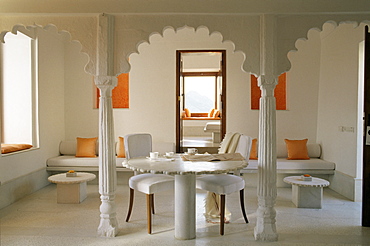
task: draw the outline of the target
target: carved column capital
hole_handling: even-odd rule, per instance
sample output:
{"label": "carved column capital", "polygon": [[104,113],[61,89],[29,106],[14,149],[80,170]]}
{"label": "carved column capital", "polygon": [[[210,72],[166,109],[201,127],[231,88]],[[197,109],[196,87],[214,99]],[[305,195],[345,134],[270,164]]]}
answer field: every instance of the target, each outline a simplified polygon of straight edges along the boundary
{"label": "carved column capital", "polygon": [[276,77],[272,76],[270,76],[262,75],[258,77],[258,86],[260,87],[261,91],[261,96],[264,97],[264,96],[269,97],[273,97],[274,95],[274,90],[278,82],[278,80]]}
{"label": "carved column capital", "polygon": [[117,86],[118,81],[117,77],[113,76],[103,75],[97,75],[99,76],[95,76],[94,79],[95,85],[99,88],[110,86],[114,87],[113,88]]}

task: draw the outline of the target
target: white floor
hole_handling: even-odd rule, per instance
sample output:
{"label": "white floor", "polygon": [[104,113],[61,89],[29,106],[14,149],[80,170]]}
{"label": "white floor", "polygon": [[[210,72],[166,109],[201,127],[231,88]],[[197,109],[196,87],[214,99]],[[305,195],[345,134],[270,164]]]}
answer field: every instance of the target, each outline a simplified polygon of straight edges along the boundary
{"label": "white floor", "polygon": [[219,236],[219,225],[206,223],[203,216],[203,201],[205,193],[199,190],[197,194],[197,224],[196,239],[184,241],[174,240],[173,192],[157,194],[155,199],[156,209],[153,224],[153,235],[147,235],[146,230],[145,196],[137,192],[132,217],[129,223],[124,222],[127,210],[128,189],[127,185],[119,185],[116,192],[117,216],[119,227],[119,234],[114,238],[100,238],[96,236],[99,223],[99,211],[100,201],[97,185],[88,185],[88,198],[80,204],[56,204],[56,187],[54,183],[6,208],[0,210],[0,245],[35,245],[40,246],[49,245],[147,245],[274,245],[370,245],[370,228],[361,227],[361,203],[352,202],[339,195],[328,188],[324,189],[323,209],[296,209],[291,201],[291,188],[279,188],[276,206],[276,224],[279,237],[278,242],[255,242],[253,235],[253,231],[256,224],[257,192],[256,188],[247,188],[245,198],[248,216],[250,224],[244,223],[239,206],[238,193],[227,196],[227,205],[232,213],[231,223],[225,225],[225,236]]}

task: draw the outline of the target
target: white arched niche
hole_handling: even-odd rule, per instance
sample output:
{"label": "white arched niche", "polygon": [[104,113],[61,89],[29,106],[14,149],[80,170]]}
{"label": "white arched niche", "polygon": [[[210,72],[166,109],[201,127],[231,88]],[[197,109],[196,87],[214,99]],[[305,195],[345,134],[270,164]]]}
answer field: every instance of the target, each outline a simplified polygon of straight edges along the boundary
{"label": "white arched niche", "polygon": [[242,70],[242,66],[245,59],[244,53],[240,51],[235,51],[235,45],[230,41],[224,41],[222,36],[219,32],[210,33],[207,27],[200,26],[196,29],[186,26],[176,30],[171,27],[165,28],[162,35],[157,33],[151,35],[148,42],[143,42],[138,45],[138,53],[130,54],[129,61],[131,65],[130,76],[130,108],[126,110],[115,111],[114,115],[116,134],[120,135],[135,132],[150,132],[153,136],[153,141],[175,142],[176,92],[176,50],[202,50],[213,49],[226,50],[227,82],[227,131],[237,131],[254,137],[258,136],[258,111],[250,111],[250,74]]}
{"label": "white arched niche", "polygon": [[[356,201],[361,201],[362,157],[362,134],[363,130],[362,115],[363,95],[360,72],[361,61],[359,45],[363,39],[365,22],[339,22],[330,21],[325,23],[319,28],[312,28],[307,33],[307,38],[298,39],[295,44],[297,50],[288,53],[288,57],[291,63],[291,68],[288,73],[289,107],[289,112],[277,112],[277,135],[278,141],[285,136],[299,138],[308,138],[310,142],[320,143],[322,147],[322,154],[321,158],[336,163],[336,174],[324,178],[329,179],[331,183],[330,188],[350,199]],[[288,117],[293,124],[286,121],[289,131],[284,133],[285,127],[283,123]],[[295,120],[306,119],[298,124]],[[294,118],[289,117],[290,113]]]}

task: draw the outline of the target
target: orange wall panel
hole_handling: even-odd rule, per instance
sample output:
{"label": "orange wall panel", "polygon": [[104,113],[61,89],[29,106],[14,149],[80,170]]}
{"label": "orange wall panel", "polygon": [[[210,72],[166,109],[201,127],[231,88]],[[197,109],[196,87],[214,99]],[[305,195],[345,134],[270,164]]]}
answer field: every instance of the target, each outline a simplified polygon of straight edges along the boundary
{"label": "orange wall panel", "polygon": [[[276,109],[279,110],[285,110],[287,109],[286,94],[286,73],[284,73],[280,75],[278,79],[278,83],[274,91],[274,95],[276,99]],[[251,109],[259,109],[259,100],[261,96],[261,91],[258,85],[257,77],[253,75],[251,75]]]}
{"label": "orange wall panel", "polygon": [[[117,77],[118,81],[117,85],[112,91],[112,100],[113,108],[129,108],[129,73],[123,73],[118,76]],[[96,88],[96,101],[95,108],[99,108],[99,104],[100,92],[98,88]]]}

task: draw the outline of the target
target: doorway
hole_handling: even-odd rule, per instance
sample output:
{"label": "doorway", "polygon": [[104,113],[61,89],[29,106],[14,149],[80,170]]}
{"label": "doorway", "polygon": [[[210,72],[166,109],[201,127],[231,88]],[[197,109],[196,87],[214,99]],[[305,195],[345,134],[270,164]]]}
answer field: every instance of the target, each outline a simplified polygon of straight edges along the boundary
{"label": "doorway", "polygon": [[210,153],[216,153],[220,143],[226,131],[226,50],[176,50],[176,151],[181,153],[186,151],[190,147],[194,147],[198,149],[199,153],[209,152]]}

